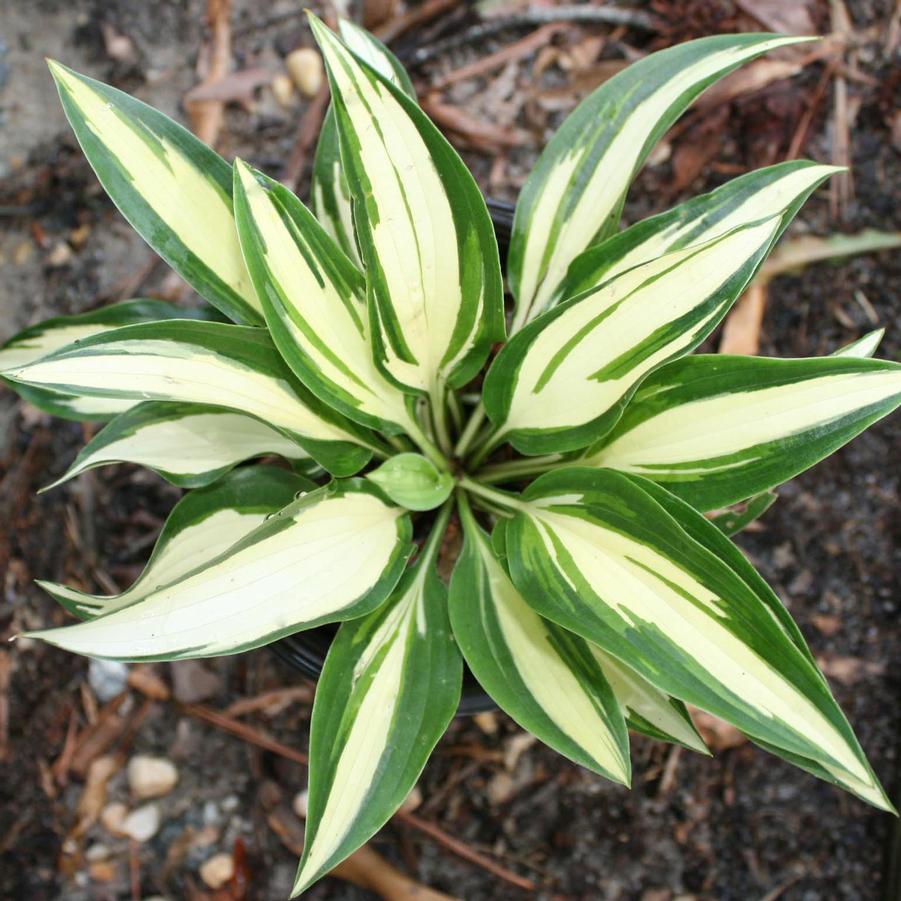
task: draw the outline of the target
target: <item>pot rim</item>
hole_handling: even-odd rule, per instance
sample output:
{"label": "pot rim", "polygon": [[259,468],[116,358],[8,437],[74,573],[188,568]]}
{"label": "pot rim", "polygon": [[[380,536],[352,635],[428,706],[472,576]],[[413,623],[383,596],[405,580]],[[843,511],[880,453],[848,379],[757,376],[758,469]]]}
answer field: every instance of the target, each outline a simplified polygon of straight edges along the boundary
{"label": "pot rim", "polygon": [[[327,651],[327,646],[331,644],[332,636],[328,635],[325,626],[314,629],[303,631],[285,637],[269,646],[278,658],[311,680],[318,681]],[[462,690],[456,716],[464,717],[497,710],[497,705],[481,687],[464,663]]]}

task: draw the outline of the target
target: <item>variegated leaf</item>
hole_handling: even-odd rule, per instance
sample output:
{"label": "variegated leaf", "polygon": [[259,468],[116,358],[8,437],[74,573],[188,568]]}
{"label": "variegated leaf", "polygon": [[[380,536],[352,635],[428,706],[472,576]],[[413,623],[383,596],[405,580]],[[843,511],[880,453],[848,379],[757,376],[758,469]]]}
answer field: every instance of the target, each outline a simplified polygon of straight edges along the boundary
{"label": "variegated leaf", "polygon": [[[735,573],[757,597],[761,604],[768,609],[780,625],[785,634],[801,653],[815,666],[815,660],[799,628],[779,598],[740,550],[718,526],[715,532],[709,528],[710,523],[702,514],[661,486],[642,477],[630,475],[629,479],[666,511],[691,538],[713,553]],[[817,668],[816,673],[822,677]]]}
{"label": "variegated leaf", "polygon": [[220,323],[173,321],[129,326],[89,338],[25,366],[4,372],[4,376],[19,382],[68,393],[103,397],[182,402],[218,406],[255,416],[298,442],[314,459],[336,475],[350,475],[366,464],[372,445],[365,431],[328,410],[305,390],[284,363],[265,330]]}
{"label": "variegated leaf", "polygon": [[[664,693],[591,642],[586,642],[588,649],[610,686],[630,729],[658,740],[672,742],[701,753],[708,753],[703,740],[697,732],[684,704]],[[508,519],[499,519],[491,534],[491,549],[506,573],[508,572],[506,537]],[[528,607],[520,610],[525,618],[537,615],[527,613]],[[557,628],[548,620],[541,620],[549,629]],[[506,574],[510,592],[517,592]],[[567,634],[570,641],[578,640],[572,632]],[[468,627],[465,623],[460,628],[465,631]],[[450,613],[453,620],[453,605]]]}
{"label": "variegated leaf", "polygon": [[589,248],[573,260],[552,301],[569,298],[593,289],[630,269],[677,250],[704,243],[727,233],[737,227],[778,215],[782,216],[782,232],[815,188],[831,175],[842,170],[838,167],[821,165],[805,161],[790,161],[755,171],[736,178],[710,193],[693,198],[664,213],[641,221],[620,233]]}
{"label": "variegated leaf", "polygon": [[589,293],[557,306],[515,335],[497,355],[483,385],[486,411],[498,430],[495,441],[504,437],[525,454],[571,451],[588,445],[614,426],[635,388],[654,369],[693,350],[715,327],[743,289],[770,248],[782,219],[776,217],[737,229],[704,244],[678,250],[627,271]]}
{"label": "variegated leaf", "polygon": [[[798,627],[782,603],[740,550],[722,534],[711,531],[705,518],[690,506],[658,485],[640,477],[630,476],[631,480],[654,499],[679,525],[692,538],[712,552],[739,576],[777,620],[788,638],[808,660],[828,692],[828,683],[817,667],[815,660]],[[844,773],[839,777],[822,763],[779,748],[759,738],[750,736],[761,747],[778,755],[818,777],[841,787],[849,789],[864,799],[870,800],[874,785],[878,786],[878,780],[864,758],[870,778],[858,783],[850,774]],[[882,806],[888,803],[888,798],[881,797]]]}
{"label": "variegated leaf", "polygon": [[[351,194],[341,166],[339,141],[333,110],[329,107],[319,136],[314,163],[311,194],[316,215],[325,230],[355,263],[362,265],[354,234]],[[390,80],[415,101],[416,94],[408,75],[399,60],[375,37],[347,20],[339,19],[339,32],[348,48],[384,77]]]}
{"label": "variegated leaf", "polygon": [[681,359],[659,370],[641,385],[619,422],[584,459],[583,463],[638,474],[659,482],[700,510],[714,510],[744,499],[786,481],[821,460],[901,404],[901,366],[895,363],[843,355],[797,360],[723,355],[699,355]]}
{"label": "variegated leaf", "polygon": [[58,418],[76,421],[106,422],[135,406],[133,401],[116,398],[106,398],[69,395],[9,381],[0,376],[0,380],[5,381],[19,396],[23,400],[45,413]]}
{"label": "variegated leaf", "polygon": [[373,325],[378,364],[400,386],[430,395],[443,408],[445,386],[458,387],[471,379],[483,364],[493,343],[502,339],[504,329],[500,269],[493,228],[482,196],[469,170],[439,131],[411,99],[357,57],[318,20],[312,17],[313,31],[326,59],[344,167],[353,199],[356,236],[366,268],[371,304],[379,323]]}
{"label": "variegated leaf", "polygon": [[[212,308],[186,308],[160,300],[140,298],[113,304],[81,314],[55,317],[29,327],[10,338],[0,349],[0,371],[30,363],[84,338],[126,325],[157,320],[185,318],[207,319],[214,318]],[[106,420],[130,408],[134,402],[126,399],[87,397],[60,394],[42,389],[10,382],[9,384],[22,398],[43,411],[62,418],[80,420]]]}
{"label": "variegated leaf", "polygon": [[338,18],[338,32],[344,44],[354,55],[364,62],[380,75],[390,81],[412,99],[416,100],[416,91],[408,73],[398,58],[390,51],[386,45],[371,33],[346,18]]}
{"label": "variegated leaf", "polygon": [[155,588],[137,602],[80,624],[28,634],[67,650],[96,657],[127,660],[178,659],[226,655],[258,647],[291,633],[326,623],[346,620],[373,611],[389,596],[401,574],[410,551],[411,524],[405,511],[388,504],[365,482],[350,479],[313,491],[281,509],[201,568],[172,583]]}
{"label": "variegated leaf", "polygon": [[189,492],[174,506],[161,531],[149,560],[141,575],[126,591],[114,596],[92,595],[64,585],[38,580],[38,584],[78,619],[91,619],[134,604],[163,586],[180,580],[190,573],[203,567],[260,525],[270,516],[289,504],[300,491],[313,491],[316,486],[305,478],[275,467],[261,465],[238,469],[227,474],[214,485]]}
{"label": "variegated leaf", "polygon": [[299,378],[323,401],[363,424],[392,434],[401,431],[411,419],[404,394],[381,374],[373,359],[364,277],[322,229],[315,218],[291,192],[237,160],[235,167],[235,213],[242,248],[276,346]]}
{"label": "variegated leaf", "polygon": [[522,726],[558,752],[613,781],[628,785],[631,777],[628,737],[622,711],[601,668],[593,657],[585,641],[539,616],[524,602],[494,554],[489,537],[479,528],[467,506],[461,508],[466,542],[451,579],[449,607],[454,636],[472,673],[497,704]]}
{"label": "variegated leaf", "polygon": [[884,336],[885,329],[883,328],[871,331],[860,338],[840,348],[833,353],[834,356],[846,356],[867,358],[873,356],[878,348]]}
{"label": "variegated leaf", "polygon": [[443,536],[447,517],[440,517],[418,562],[405,573],[389,601],[373,614],[344,624],[331,647],[318,685],[311,723],[309,790],[304,852],[297,875],[293,895],[302,892],[370,838],[400,806],[416,783],[429,755],[457,709],[461,693],[462,661],[451,635],[447,617],[447,592],[435,569],[435,557]]}
{"label": "variegated leaf", "polygon": [[746,528],[758,519],[774,504],[779,497],[774,491],[766,490],[746,500],[738,505],[734,505],[720,512],[708,514],[709,520],[727,536],[733,536]]}
{"label": "variegated leaf", "polygon": [[547,308],[574,257],[617,230],[624,197],[632,178],[658,139],[705,89],[738,66],[770,50],[809,39],[761,34],[716,35],[685,43],[647,56],[610,79],[582,102],[557,131],[527,179],[518,200],[509,255],[508,278],[517,303],[514,331]]}
{"label": "variegated leaf", "polygon": [[173,484],[183,487],[199,487],[215,481],[244,460],[267,454],[278,454],[293,462],[310,458],[297,443],[257,418],[220,407],[199,404],[144,402],[119,415],[89,442],[63,476],[42,490],[48,490],[88,470],[113,463],[132,463],[152,469]]}
{"label": "variegated leaf", "polygon": [[213,311],[208,308],[187,308],[165,301],[149,298],[137,298],[108,305],[80,314],[53,317],[26,328],[7,340],[0,348],[0,371],[28,364],[48,355],[71,343],[126,325],[168,319],[188,319],[207,320],[213,318]]}
{"label": "variegated leaf", "polygon": [[630,729],[652,738],[678,744],[703,754],[709,754],[707,747],[697,731],[683,702],[666,695],[638,674],[593,643],[586,642],[590,652],[602,670],[621,708]]}
{"label": "variegated leaf", "polygon": [[232,213],[230,166],[213,151],[175,121],[127,94],[51,61],[49,66],[58,88],[63,108],[85,154],[107,193],[131,225],[179,275],[215,306],[236,322],[254,325],[262,323],[261,310],[243,262]]}
{"label": "variegated leaf", "polygon": [[[329,108],[321,130],[314,163],[312,196],[317,217],[327,232],[356,263],[361,264],[353,229],[351,194],[341,167],[339,141],[333,110]],[[346,20],[339,18],[339,33],[351,51],[416,101],[415,90],[403,66],[384,44],[368,32]]]}
{"label": "variegated leaf", "polygon": [[[697,732],[684,704],[660,691],[632,670],[624,666],[589,641],[587,646],[611,688],[630,729],[656,739],[680,744],[692,750],[708,753],[703,741]],[[491,533],[491,547],[494,555],[507,573],[506,530],[509,519],[500,518]],[[527,607],[519,608],[525,619],[535,616]],[[549,629],[560,629],[546,620],[541,620]],[[517,592],[509,581],[509,575],[505,575],[510,592]],[[569,641],[576,639],[573,633],[568,633]]]}
{"label": "variegated leaf", "polygon": [[[635,672],[624,666],[592,642],[587,642],[588,649],[601,669],[614,694],[630,729],[659,740],[673,742],[702,753],[707,753],[707,748],[702,738],[698,734],[684,704],[665,694]],[[499,519],[491,534],[491,549],[507,573],[507,556],[506,535],[508,519]],[[550,628],[556,628],[547,620],[542,620]],[[568,633],[570,642],[575,639],[574,633]],[[516,592],[515,586],[509,585],[510,591]],[[524,616],[531,615],[523,611]]]}
{"label": "variegated leaf", "polygon": [[349,187],[341,165],[340,148],[334,114],[330,106],[325,116],[316,149],[311,187],[311,201],[316,216],[323,228],[354,264],[361,268],[363,264],[357,246],[354,230],[352,201]]}
{"label": "variegated leaf", "polygon": [[528,603],[538,612],[595,643],[663,691],[717,715],[774,750],[815,762],[840,784],[876,806],[891,808],[848,724],[811,659],[797,645],[778,615],[732,565],[708,548],[729,540],[693,510],[692,534],[666,508],[628,476],[609,471],[573,467],[542,476],[527,488],[507,529],[506,543],[512,579]]}

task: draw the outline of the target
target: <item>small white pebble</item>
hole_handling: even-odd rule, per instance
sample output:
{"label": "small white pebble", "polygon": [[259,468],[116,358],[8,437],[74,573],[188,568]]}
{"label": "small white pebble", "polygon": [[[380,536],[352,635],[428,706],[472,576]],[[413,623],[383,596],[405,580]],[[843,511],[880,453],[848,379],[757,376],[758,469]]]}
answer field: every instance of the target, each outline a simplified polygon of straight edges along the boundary
{"label": "small white pebble", "polygon": [[486,789],[486,794],[492,805],[502,805],[511,799],[515,793],[515,785],[510,775],[506,772],[500,771],[489,782]]}
{"label": "small white pebble", "polygon": [[274,76],[270,84],[270,87],[277,102],[283,108],[290,108],[295,104],[296,94],[294,85],[290,77],[282,72]]}
{"label": "small white pebble", "polygon": [[285,59],[286,66],[294,83],[301,95],[307,98],[312,98],[317,94],[322,84],[324,75],[322,58],[318,52],[312,48],[299,48],[288,54]]}
{"label": "small white pebble", "polygon": [[155,802],[138,808],[131,812],[125,819],[122,828],[124,834],[138,842],[146,842],[156,834],[160,826],[161,821],[159,809]]}
{"label": "small white pebble", "polygon": [[113,802],[106,805],[103,809],[100,815],[100,821],[104,828],[112,835],[120,835],[124,834],[123,826],[128,813],[128,808],[124,803],[118,802]]}
{"label": "small white pebble", "polygon": [[119,661],[106,660],[91,658],[88,673],[88,683],[101,703],[105,703],[125,690],[128,676],[128,665]]}
{"label": "small white pebble", "polygon": [[110,851],[109,847],[101,843],[93,843],[85,852],[85,859],[89,862],[103,861],[109,858],[111,852]]}
{"label": "small white pebble", "polygon": [[213,890],[217,890],[223,887],[232,877],[234,873],[234,864],[232,856],[226,853],[218,853],[205,861],[200,868],[200,875],[204,883]]}
{"label": "small white pebble", "polygon": [[153,757],[148,755],[135,755],[129,762],[127,769],[127,775],[130,788],[134,797],[141,800],[163,796],[172,791],[178,780],[178,770],[172,762],[164,758]]}
{"label": "small white pebble", "polygon": [[219,809],[215,802],[211,801],[208,801],[203,804],[202,815],[204,823],[208,825],[214,825],[218,823],[221,818]]}
{"label": "small white pebble", "polygon": [[64,242],[57,242],[51,249],[47,255],[46,259],[47,265],[53,268],[58,268],[69,264],[73,258],[73,252],[70,246]]}
{"label": "small white pebble", "polygon": [[478,713],[472,719],[484,734],[489,735],[493,735],[497,733],[498,729],[498,725],[497,714],[492,711]]}
{"label": "small white pebble", "polygon": [[306,819],[308,806],[308,790],[301,790],[295,797],[292,805],[294,811],[300,819]]}

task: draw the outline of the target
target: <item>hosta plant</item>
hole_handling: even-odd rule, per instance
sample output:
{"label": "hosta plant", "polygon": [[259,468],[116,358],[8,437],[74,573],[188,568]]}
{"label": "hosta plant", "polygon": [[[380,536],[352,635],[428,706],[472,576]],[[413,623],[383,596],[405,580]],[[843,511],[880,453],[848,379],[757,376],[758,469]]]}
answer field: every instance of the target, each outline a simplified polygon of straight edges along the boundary
{"label": "hosta plant", "polygon": [[[81,623],[32,634],[60,647],[91,656],[127,660],[175,660],[237,653],[322,624],[341,622],[319,681],[311,723],[308,821],[296,892],[301,892],[381,828],[409,792],[458,705],[464,663],[503,711],[562,755],[618,783],[630,783],[629,729],[705,753],[686,704],[725,719],[762,747],[886,810],[889,802],[789,613],[728,537],[773,502],[772,489],[832,452],[901,403],[901,366],[871,358],[878,334],[824,358],[782,359],[693,354],[745,288],[803,202],[835,169],[799,160],[753,172],[622,231],[620,213],[629,183],[658,138],[702,91],[743,63],[798,39],[754,34],[714,36],[652,54],[605,83],[572,112],[543,153],[518,198],[506,273],[512,315],[507,317],[498,247],[483,197],[461,159],[417,105],[408,76],[381,43],[345,22],[340,36],[311,20],[326,62],[333,96],[315,160],[312,211],[285,187],[240,160],[231,166],[170,119],[121,92],[52,63],[65,111],[103,186],[135,229],[212,306],[193,312],[157,301],[136,300],[29,328],[0,352],[4,378],[33,403],[62,417],[109,420],[60,481],[113,461],[140,463],[189,491],[172,511],[142,578],[120,596],[108,597],[43,583]],[[284,462],[243,464],[273,454]]]}

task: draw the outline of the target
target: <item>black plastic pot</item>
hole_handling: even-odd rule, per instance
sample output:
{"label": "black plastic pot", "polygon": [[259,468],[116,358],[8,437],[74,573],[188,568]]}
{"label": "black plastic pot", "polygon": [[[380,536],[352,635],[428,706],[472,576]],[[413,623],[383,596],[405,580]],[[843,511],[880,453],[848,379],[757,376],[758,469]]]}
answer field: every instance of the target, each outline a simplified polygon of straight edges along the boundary
{"label": "black plastic pot", "polygon": [[[316,680],[320,675],[327,653],[337,629],[337,625],[329,625],[288,636],[276,642],[270,646],[278,657],[308,678]],[[465,666],[461,699],[456,716],[468,716],[487,711],[496,709],[496,705],[484,691]]]}
{"label": "black plastic pot", "polygon": [[515,208],[513,204],[506,201],[488,198],[486,202],[492,219],[500,253],[502,266],[505,265],[511,236],[514,213]]}
{"label": "black plastic pot", "polygon": [[[308,678],[318,679],[331,643],[337,631],[337,625],[327,625],[285,637],[270,646],[278,657]],[[496,705],[483,690],[468,669],[464,668],[462,695],[457,716],[467,716],[496,709]],[[487,198],[487,204],[495,230],[502,262],[506,259],[511,234],[514,206],[508,202]]]}

